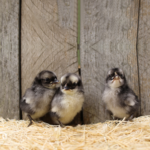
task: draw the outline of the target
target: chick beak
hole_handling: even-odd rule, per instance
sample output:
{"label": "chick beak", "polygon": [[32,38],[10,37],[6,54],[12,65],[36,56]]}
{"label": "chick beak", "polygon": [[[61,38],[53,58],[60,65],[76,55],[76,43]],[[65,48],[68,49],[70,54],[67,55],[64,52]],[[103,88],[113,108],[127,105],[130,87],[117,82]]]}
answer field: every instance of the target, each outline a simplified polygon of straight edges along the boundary
{"label": "chick beak", "polygon": [[119,79],[119,78],[118,74],[116,77],[115,75],[115,79]]}
{"label": "chick beak", "polygon": [[58,84],[60,82],[56,79],[53,83],[54,84]]}
{"label": "chick beak", "polygon": [[115,80],[119,80],[119,77],[115,71]]}
{"label": "chick beak", "polygon": [[69,90],[69,88],[66,84],[64,87],[64,90]]}

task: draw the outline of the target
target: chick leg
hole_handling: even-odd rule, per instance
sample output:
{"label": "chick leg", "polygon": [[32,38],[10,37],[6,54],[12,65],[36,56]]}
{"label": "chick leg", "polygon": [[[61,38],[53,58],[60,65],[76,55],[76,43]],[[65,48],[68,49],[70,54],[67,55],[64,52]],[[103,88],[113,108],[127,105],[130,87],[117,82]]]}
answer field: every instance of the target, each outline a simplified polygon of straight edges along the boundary
{"label": "chick leg", "polygon": [[29,128],[30,124],[31,126],[33,122],[31,121],[33,120],[31,116],[28,114],[27,117],[28,117],[30,122],[28,126]]}
{"label": "chick leg", "polygon": [[127,119],[125,120],[130,121],[136,116],[136,113],[131,114]]}
{"label": "chick leg", "polygon": [[56,120],[59,124],[61,127],[65,127],[64,126],[59,119],[59,116],[55,113],[57,112],[52,112],[50,113],[52,118],[54,119],[52,120]]}
{"label": "chick leg", "polygon": [[61,121],[58,120],[59,124],[62,128],[65,127],[61,122]]}
{"label": "chick leg", "polygon": [[112,116],[113,120],[118,120],[118,118],[113,115]]}
{"label": "chick leg", "polygon": [[112,112],[106,109],[105,110],[105,118],[109,119],[110,120],[116,120],[116,119]]}

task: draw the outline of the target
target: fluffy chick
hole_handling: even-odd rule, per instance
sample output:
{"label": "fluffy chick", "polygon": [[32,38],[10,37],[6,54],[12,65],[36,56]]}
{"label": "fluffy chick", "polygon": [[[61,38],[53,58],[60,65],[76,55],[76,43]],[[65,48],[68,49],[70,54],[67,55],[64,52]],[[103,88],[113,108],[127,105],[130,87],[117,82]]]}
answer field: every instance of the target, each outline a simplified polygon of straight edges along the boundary
{"label": "fluffy chick", "polygon": [[84,99],[84,92],[82,82],[80,77],[75,74],[70,74],[70,73],[61,77],[61,85],[59,89],[57,90],[51,103],[51,109],[50,114],[52,119],[54,123],[54,124],[58,124],[63,127],[65,123],[66,124],[67,124],[71,122],[77,114],[78,113],[81,111],[83,105]]}
{"label": "fluffy chick", "polygon": [[112,113],[114,119],[118,118],[121,119],[125,117],[127,119],[125,120],[130,120],[137,115],[137,113],[139,109],[140,104],[138,98],[133,91],[128,85],[126,79],[126,78],[122,70],[118,68],[114,68],[109,71],[107,76],[106,79],[105,90],[104,90],[102,99],[104,102],[106,106],[106,109]]}
{"label": "fluffy chick", "polygon": [[27,115],[30,121],[29,126],[32,124],[32,120],[35,119],[37,119],[43,116],[48,112],[49,112],[50,106],[51,101],[57,89],[57,86],[56,86],[58,82],[56,75],[52,72],[47,70],[43,70],[45,71],[41,71],[35,78],[32,84],[31,88],[28,88],[25,93],[20,102],[20,106],[21,110],[25,112]]}

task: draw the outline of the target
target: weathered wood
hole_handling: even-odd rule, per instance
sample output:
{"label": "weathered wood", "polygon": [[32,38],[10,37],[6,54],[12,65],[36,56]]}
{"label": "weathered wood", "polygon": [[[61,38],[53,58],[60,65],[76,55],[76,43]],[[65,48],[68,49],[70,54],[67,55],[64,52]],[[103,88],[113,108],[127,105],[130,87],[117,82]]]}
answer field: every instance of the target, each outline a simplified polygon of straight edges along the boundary
{"label": "weathered wood", "polygon": [[141,0],[140,3],[140,7],[139,22],[138,39],[138,54],[139,72],[140,85],[141,103],[141,115],[150,115],[150,79],[150,69],[149,65],[150,61],[150,34],[149,30],[150,26],[150,1],[148,0]]}
{"label": "weathered wood", "polygon": [[137,95],[139,95],[138,75],[137,66],[136,41],[137,33],[138,13],[139,1],[137,0],[81,0],[81,72],[84,86],[85,90],[86,100],[84,107],[84,123],[95,123],[100,121],[104,121],[107,119],[102,101],[102,93],[104,89],[104,86],[106,75],[109,69],[113,67],[118,67],[122,68],[125,72],[130,87],[134,90]]}
{"label": "weathered wood", "polygon": [[77,58],[77,1],[75,0],[72,1],[68,0],[27,0],[22,0],[22,55],[21,53],[22,59],[22,95],[28,87],[30,87],[31,83],[38,72],[42,70],[47,69],[55,72],[59,79],[63,74],[70,72],[77,73],[78,69]]}
{"label": "weathered wood", "polygon": [[5,118],[10,118],[19,119],[19,0],[0,0],[0,85],[1,83],[0,90],[0,116],[4,117]]}

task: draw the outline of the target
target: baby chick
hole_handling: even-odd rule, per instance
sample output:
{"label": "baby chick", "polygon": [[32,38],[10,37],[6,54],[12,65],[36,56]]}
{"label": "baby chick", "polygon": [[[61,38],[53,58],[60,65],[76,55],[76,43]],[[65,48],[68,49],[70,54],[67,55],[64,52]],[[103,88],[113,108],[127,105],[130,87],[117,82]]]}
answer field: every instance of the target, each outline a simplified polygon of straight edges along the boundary
{"label": "baby chick", "polygon": [[67,124],[71,122],[77,114],[78,113],[81,111],[83,105],[84,99],[84,92],[82,82],[79,76],[74,74],[69,73],[61,77],[61,85],[59,89],[57,90],[51,103],[51,109],[50,114],[52,119],[55,124],[58,124],[63,127],[65,123],[66,124]]}
{"label": "baby chick", "polygon": [[102,99],[104,102],[106,106],[106,109],[112,113],[114,118],[119,118],[121,119],[125,117],[127,119],[125,120],[130,120],[137,115],[137,113],[139,109],[140,103],[137,96],[135,94],[129,87],[127,83],[126,78],[122,70],[118,68],[112,68],[108,73],[106,80],[105,90],[104,90]]}
{"label": "baby chick", "polygon": [[35,77],[35,78],[32,84],[31,88],[28,88],[25,93],[20,102],[20,106],[21,110],[25,112],[27,115],[30,121],[29,126],[32,124],[32,120],[35,119],[37,119],[43,116],[48,112],[49,112],[50,106],[51,101],[57,89],[57,87],[56,85],[58,82],[56,75],[53,72],[46,70],[42,71]]}

